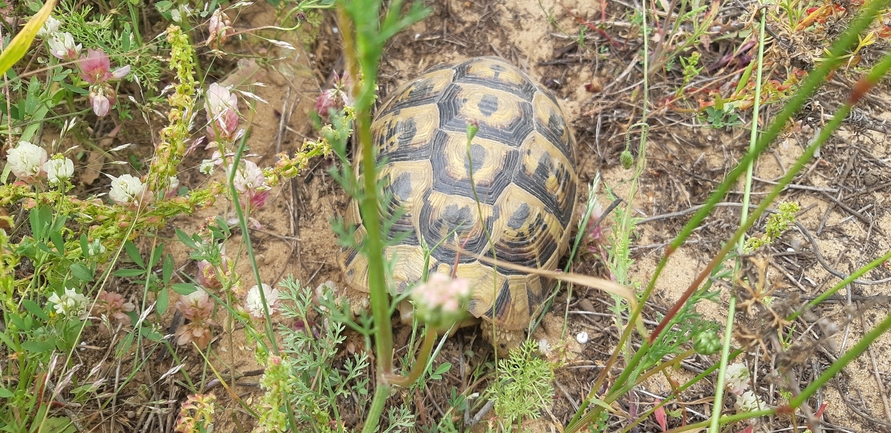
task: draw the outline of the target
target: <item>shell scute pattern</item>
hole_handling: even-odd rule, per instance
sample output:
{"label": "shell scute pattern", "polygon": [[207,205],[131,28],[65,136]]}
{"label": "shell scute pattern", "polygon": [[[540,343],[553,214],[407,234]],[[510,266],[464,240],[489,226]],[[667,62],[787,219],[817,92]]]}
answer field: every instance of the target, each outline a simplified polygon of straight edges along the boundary
{"label": "shell scute pattern", "polygon": [[[574,140],[555,98],[514,66],[498,58],[480,58],[437,66],[393,92],[393,97],[379,109],[371,128],[379,162],[385,162],[380,177],[390,201],[385,206],[390,213],[400,206],[403,212],[388,234],[391,240],[398,235],[405,236],[398,244],[387,248],[385,255],[395,262],[391,287],[399,294],[421,279],[425,270],[424,246],[431,250],[427,271],[459,276],[470,280],[473,293],[468,309],[472,315],[489,320],[508,331],[525,329],[532,315],[553,288],[555,282],[481,261],[475,256],[480,255],[533,268],[555,270],[567,247],[574,213],[578,179],[575,166]],[[351,248],[343,250],[339,258],[349,284],[355,289],[367,291],[367,260]],[[356,224],[355,241],[360,241],[365,234],[356,201],[352,201],[345,217],[347,224]],[[466,130],[469,121],[479,122],[479,129],[468,152]],[[469,252],[460,254],[455,245]]]}

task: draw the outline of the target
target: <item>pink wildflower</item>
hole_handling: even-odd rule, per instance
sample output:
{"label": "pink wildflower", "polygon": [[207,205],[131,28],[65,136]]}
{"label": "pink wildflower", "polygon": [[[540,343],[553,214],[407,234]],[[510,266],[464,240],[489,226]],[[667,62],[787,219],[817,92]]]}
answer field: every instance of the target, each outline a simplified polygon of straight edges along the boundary
{"label": "pink wildflower", "polygon": [[94,85],[90,87],[89,98],[93,111],[98,117],[102,117],[106,116],[116,101],[116,95],[114,89],[107,85]]}
{"label": "pink wildflower", "polygon": [[219,271],[222,271],[223,275],[219,275],[218,269],[214,267],[211,263],[205,260],[199,261],[197,264],[198,270],[196,278],[197,282],[203,287],[207,289],[220,289],[223,285],[223,279],[228,279],[230,276],[231,260],[224,256],[223,256]]}
{"label": "pink wildflower", "polygon": [[211,315],[213,306],[213,302],[205,291],[199,289],[189,295],[181,296],[176,304],[176,308],[186,319],[194,321],[209,319]]}
{"label": "pink wildflower", "polygon": [[432,326],[440,328],[447,328],[459,320],[463,316],[465,305],[470,296],[470,288],[468,280],[461,278],[452,279],[444,274],[434,273],[428,276],[427,282],[420,284],[412,290],[411,297],[420,318]]}
{"label": "pink wildflower", "polygon": [[81,77],[91,85],[102,84],[114,79],[120,79],[129,74],[130,69],[129,65],[124,66],[112,72],[109,57],[102,49],[96,50],[88,49],[87,55],[82,57],[79,64],[81,71]]}
{"label": "pink wildflower", "polygon": [[125,313],[134,311],[135,305],[127,301],[121,294],[114,292],[108,292],[103,290],[98,296],[90,315],[105,318],[108,320],[117,322],[126,326],[131,324],[131,317]]}
{"label": "pink wildflower", "polygon": [[240,199],[244,207],[250,209],[255,209],[263,206],[269,194],[270,188],[266,181],[264,172],[252,161],[245,160],[242,167],[237,170],[234,180],[234,185],[236,189],[240,194]]}
{"label": "pink wildflower", "polygon": [[328,118],[330,109],[340,110],[347,106],[352,105],[353,99],[350,93],[352,84],[349,74],[346,71],[341,78],[335,72],[334,88],[326,90],[316,98],[315,109],[318,114],[323,118]]}
{"label": "pink wildflower", "polygon": [[213,323],[210,317],[212,312],[213,303],[206,292],[202,290],[197,290],[191,294],[180,297],[176,304],[177,309],[190,323],[180,326],[175,333],[178,345],[186,345],[192,342],[202,349],[208,345],[212,336],[212,332],[210,328]]}
{"label": "pink wildflower", "polygon": [[225,139],[230,140],[237,136],[237,131],[239,119],[239,114],[237,110],[237,99],[235,95],[230,93],[228,89],[216,83],[212,83],[207,89],[205,107],[209,124],[207,130],[209,136],[219,139]]}
{"label": "pink wildflower", "polygon": [[[608,241],[606,237],[606,229],[603,228],[604,221],[600,221],[604,212],[603,208],[599,203],[595,203],[585,230],[583,239],[588,251],[593,254],[605,258],[606,253],[604,249],[604,243]],[[582,209],[583,214],[586,209]]]}
{"label": "pink wildflower", "polygon": [[231,25],[232,24],[230,19],[221,9],[217,9],[210,18],[209,23],[209,36],[207,40],[207,45],[216,50],[220,45],[225,44],[229,37],[234,34],[234,30]]}

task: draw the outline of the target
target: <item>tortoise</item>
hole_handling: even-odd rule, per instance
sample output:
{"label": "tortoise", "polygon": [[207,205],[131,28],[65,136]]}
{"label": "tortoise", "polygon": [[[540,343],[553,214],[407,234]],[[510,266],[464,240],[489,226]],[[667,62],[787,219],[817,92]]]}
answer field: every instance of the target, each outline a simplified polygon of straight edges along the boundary
{"label": "tortoise", "polygon": [[[473,290],[467,311],[497,329],[496,342],[491,341],[492,332],[483,332],[489,341],[507,349],[516,346],[538,308],[554,289],[555,281],[498,266],[478,259],[479,255],[507,262],[537,269],[555,270],[568,247],[578,188],[574,139],[555,97],[518,68],[498,57],[481,57],[432,67],[416,79],[400,86],[375,115],[371,129],[378,162],[384,164],[379,172],[389,211],[402,207],[403,212],[387,234],[391,240],[401,235],[405,237],[385,250],[385,255],[394,261],[391,289],[400,294],[422,279],[426,262],[430,271],[468,279]],[[349,287],[367,293],[367,259],[352,248],[344,248],[338,256]],[[365,237],[357,200],[352,200],[344,218],[347,225],[356,225],[355,242]],[[478,123],[478,131],[467,150],[467,123]],[[425,260],[425,245],[430,253],[429,261]]]}

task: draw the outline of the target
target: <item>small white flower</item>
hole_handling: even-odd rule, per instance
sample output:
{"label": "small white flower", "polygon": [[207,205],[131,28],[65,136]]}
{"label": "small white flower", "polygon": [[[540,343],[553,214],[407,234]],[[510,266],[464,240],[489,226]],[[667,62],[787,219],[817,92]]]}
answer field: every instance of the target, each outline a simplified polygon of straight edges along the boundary
{"label": "small white flower", "polygon": [[72,159],[57,156],[43,164],[43,170],[46,171],[48,180],[50,184],[55,184],[63,182],[71,178],[74,172],[74,165]]}
{"label": "small white flower", "polygon": [[110,198],[116,203],[122,205],[139,204],[146,192],[146,187],[140,179],[128,174],[124,174],[116,178],[109,176],[112,180],[111,187],[109,194]]}
{"label": "small white flower", "polygon": [[38,31],[37,36],[45,40],[46,39],[56,33],[57,33],[60,27],[61,23],[60,21],[50,16],[44,23],[40,30]]}
{"label": "small white flower", "polygon": [[75,44],[73,37],[70,33],[66,32],[62,33],[54,33],[47,41],[50,53],[61,60],[73,60],[77,59],[82,48],[82,44]]}
{"label": "small white flower", "polygon": [[251,161],[245,160],[243,167],[236,172],[233,182],[235,187],[238,192],[243,193],[251,192],[255,191],[260,192],[272,189],[266,184],[264,172],[257,164]]}
{"label": "small white flower", "polygon": [[739,412],[743,413],[767,409],[768,407],[766,403],[751,391],[746,391],[736,400],[736,406]]}
{"label": "small white flower", "polygon": [[48,156],[46,150],[41,147],[26,141],[20,141],[17,147],[7,150],[7,158],[10,169],[17,177],[23,181],[28,182],[38,179],[43,173],[43,164],[47,162]]}
{"label": "small white flower", "polygon": [[587,332],[584,331],[577,334],[576,338],[579,344],[586,344],[589,340],[589,336]]}
{"label": "small white flower", "polygon": [[[259,287],[255,285],[248,292],[245,303],[247,309],[251,316],[258,318],[263,318],[265,314],[263,302],[260,295]],[[270,314],[274,314],[278,299],[278,290],[264,283],[263,285],[263,294],[269,309]]]}
{"label": "small white flower", "polygon": [[90,256],[94,257],[105,253],[106,249],[98,239],[94,239],[94,240],[90,242],[87,246],[87,251]]}
{"label": "small white flower", "polygon": [[551,346],[549,342],[546,338],[543,338],[538,341],[539,351],[542,355],[549,356],[552,354],[552,350]]}
{"label": "small white flower", "polygon": [[211,159],[203,159],[199,166],[199,172],[206,175],[210,175],[213,174],[216,164],[215,160]]}
{"label": "small white flower", "polygon": [[725,385],[729,392],[739,395],[748,388],[749,384],[750,373],[747,367],[741,363],[735,363],[728,366],[726,372],[726,381]]}
{"label": "small white flower", "polygon": [[87,307],[90,301],[86,296],[78,293],[73,289],[66,288],[62,297],[54,293],[47,299],[50,303],[54,304],[54,308],[57,314],[71,318],[81,318],[86,315]]}

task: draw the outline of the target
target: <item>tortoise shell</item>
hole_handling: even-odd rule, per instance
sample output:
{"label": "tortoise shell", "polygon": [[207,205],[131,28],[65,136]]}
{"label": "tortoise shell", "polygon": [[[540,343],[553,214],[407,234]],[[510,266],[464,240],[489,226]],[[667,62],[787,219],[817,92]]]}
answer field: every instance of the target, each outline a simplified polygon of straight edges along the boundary
{"label": "tortoise shell", "polygon": [[[379,109],[372,124],[372,133],[378,162],[383,164],[379,176],[391,213],[401,206],[403,212],[388,233],[391,240],[404,235],[402,241],[386,248],[385,255],[394,262],[391,288],[399,294],[423,279],[425,263],[430,271],[468,279],[473,290],[468,312],[507,330],[526,329],[535,310],[554,288],[555,281],[479,261],[478,255],[533,268],[555,270],[567,249],[575,209],[578,180],[576,169],[574,139],[555,98],[518,68],[500,58],[485,57],[436,66],[396,90],[393,97]],[[367,292],[367,259],[352,248],[342,250],[339,260],[351,288]],[[356,225],[355,240],[359,243],[365,236],[357,201],[351,201],[345,217],[346,223]],[[479,129],[467,150],[467,123],[478,123]]]}

